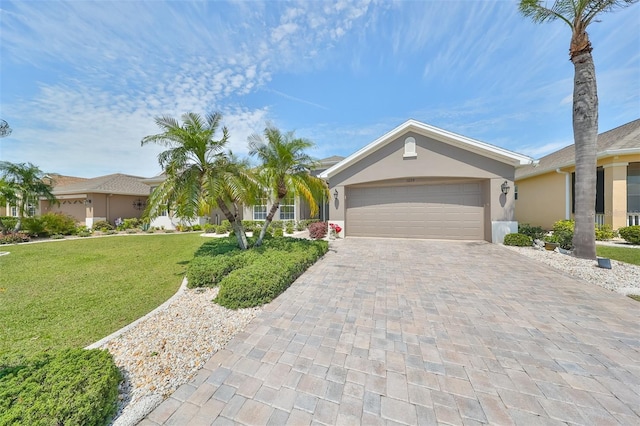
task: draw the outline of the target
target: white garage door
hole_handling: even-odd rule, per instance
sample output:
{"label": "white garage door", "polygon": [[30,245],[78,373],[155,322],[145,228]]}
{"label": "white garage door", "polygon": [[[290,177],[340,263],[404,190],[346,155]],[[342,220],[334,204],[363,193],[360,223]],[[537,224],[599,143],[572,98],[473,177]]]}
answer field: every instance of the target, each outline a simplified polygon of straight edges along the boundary
{"label": "white garage door", "polygon": [[461,239],[480,240],[484,239],[484,211],[481,186],[479,182],[465,183],[401,186],[347,188],[346,232],[348,236],[417,238],[434,239]]}

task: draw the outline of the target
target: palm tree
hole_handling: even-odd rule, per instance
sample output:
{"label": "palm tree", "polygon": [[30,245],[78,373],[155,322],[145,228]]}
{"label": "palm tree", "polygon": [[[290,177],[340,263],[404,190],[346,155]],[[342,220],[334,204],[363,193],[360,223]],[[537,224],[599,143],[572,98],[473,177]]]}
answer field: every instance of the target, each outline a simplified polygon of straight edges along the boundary
{"label": "palm tree", "polygon": [[245,196],[242,186],[249,178],[248,167],[231,154],[224,151],[229,138],[227,127],[222,127],[222,139],[214,140],[223,116],[219,113],[208,114],[204,119],[197,113],[187,113],[182,116],[182,125],[178,120],[167,116],[158,117],[154,120],[163,132],[143,138],[141,144],[155,143],[169,148],[158,155],[158,161],[166,176],[166,180],[156,188],[150,196],[145,214],[149,218],[154,218],[167,209],[171,210],[179,217],[186,219],[194,219],[198,216],[209,213],[212,207],[219,207],[232,226],[241,249],[247,249],[246,235],[238,216],[239,211],[237,205]]}
{"label": "palm tree", "polygon": [[315,162],[304,150],[314,147],[314,143],[308,140],[300,138],[295,138],[292,131],[284,134],[274,127],[268,125],[264,132],[266,143],[260,135],[253,135],[249,137],[249,154],[258,158],[261,163],[258,170],[258,178],[268,197],[273,203],[256,242],[256,247],[261,245],[267,229],[280,205],[281,201],[288,195],[302,197],[308,202],[312,215],[317,214],[318,208],[314,195],[324,191],[328,196],[328,188],[323,180],[313,176],[309,173]]}
{"label": "palm tree", "polygon": [[569,53],[571,61],[574,65],[573,124],[576,166],[575,185],[575,230],[573,242],[576,256],[595,260],[596,254],[594,226],[595,222],[596,183],[598,118],[598,103],[595,68],[591,52],[592,46],[586,30],[590,23],[601,13],[628,6],[639,0],[555,0],[551,6],[547,8],[547,2],[542,0],[521,0],[519,8],[522,14],[537,23],[559,19],[570,27],[572,32]]}
{"label": "palm tree", "polygon": [[[30,210],[38,205],[41,197],[52,203],[57,203],[57,200],[53,193],[53,187],[49,184],[43,181],[44,173],[36,166],[31,163],[20,163],[0,162],[0,198],[17,207],[18,219],[14,231],[16,232],[20,230],[23,217],[31,215]],[[0,223],[3,233],[7,231],[3,224]]]}

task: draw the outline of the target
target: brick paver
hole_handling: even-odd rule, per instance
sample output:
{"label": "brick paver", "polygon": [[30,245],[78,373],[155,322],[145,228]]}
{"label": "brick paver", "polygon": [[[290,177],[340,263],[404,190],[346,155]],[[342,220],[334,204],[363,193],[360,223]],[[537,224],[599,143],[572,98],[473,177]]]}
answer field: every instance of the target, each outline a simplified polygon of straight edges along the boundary
{"label": "brick paver", "polygon": [[640,424],[640,339],[638,302],[570,277],[502,247],[481,242],[464,242],[352,238],[333,242],[331,251],[293,284],[223,350],[215,354],[191,383],[183,385],[140,424],[296,424],[591,424]]}

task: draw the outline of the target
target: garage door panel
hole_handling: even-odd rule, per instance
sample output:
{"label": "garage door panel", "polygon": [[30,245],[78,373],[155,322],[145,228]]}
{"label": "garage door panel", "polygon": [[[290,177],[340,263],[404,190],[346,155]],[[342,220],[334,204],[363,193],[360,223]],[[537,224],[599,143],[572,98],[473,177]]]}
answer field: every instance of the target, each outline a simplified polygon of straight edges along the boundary
{"label": "garage door panel", "polygon": [[484,209],[482,201],[481,185],[477,183],[464,183],[460,184],[448,184],[382,187],[347,188],[347,236],[368,236],[422,238],[484,239]]}

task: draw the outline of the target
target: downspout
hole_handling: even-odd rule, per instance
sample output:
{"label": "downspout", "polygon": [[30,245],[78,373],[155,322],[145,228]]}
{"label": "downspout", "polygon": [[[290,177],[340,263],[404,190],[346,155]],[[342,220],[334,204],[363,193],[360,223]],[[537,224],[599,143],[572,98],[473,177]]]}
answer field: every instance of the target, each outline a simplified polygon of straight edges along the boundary
{"label": "downspout", "polygon": [[557,173],[565,175],[565,219],[568,220],[571,218],[570,200],[571,190],[570,192],[571,184],[570,177],[572,173],[561,171],[559,167],[556,170]]}

